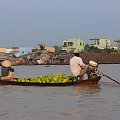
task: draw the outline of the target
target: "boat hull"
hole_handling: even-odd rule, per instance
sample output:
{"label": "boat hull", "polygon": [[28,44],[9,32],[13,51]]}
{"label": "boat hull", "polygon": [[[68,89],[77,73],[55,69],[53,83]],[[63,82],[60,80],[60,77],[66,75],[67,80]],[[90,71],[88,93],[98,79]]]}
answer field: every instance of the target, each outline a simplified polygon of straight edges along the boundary
{"label": "boat hull", "polygon": [[97,84],[98,84],[98,83],[101,78],[101,76],[98,76],[92,79],[82,80],[75,81],[73,82],[59,83],[41,83],[35,82],[37,83],[33,82],[19,82],[11,80],[0,80],[0,85],[11,85],[26,86],[49,86],[47,87],[52,86],[67,86],[82,85]]}

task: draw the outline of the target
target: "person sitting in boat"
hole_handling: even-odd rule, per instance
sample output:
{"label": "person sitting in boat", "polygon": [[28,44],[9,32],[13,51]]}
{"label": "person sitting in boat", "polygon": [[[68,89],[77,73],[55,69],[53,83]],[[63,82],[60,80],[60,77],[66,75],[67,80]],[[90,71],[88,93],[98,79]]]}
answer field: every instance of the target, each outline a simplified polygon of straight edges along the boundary
{"label": "person sitting in boat", "polygon": [[90,60],[86,70],[86,72],[89,80],[90,79],[93,77],[97,76],[98,72],[98,64],[94,61]]}
{"label": "person sitting in boat", "polygon": [[84,77],[86,66],[83,62],[82,58],[79,56],[79,51],[75,50],[73,53],[74,56],[70,59],[70,68],[72,73],[75,77],[79,77],[82,81],[84,78]]}
{"label": "person sitting in boat", "polygon": [[11,62],[8,60],[4,60],[3,62],[2,60],[1,66],[2,64],[1,69],[1,78],[0,79],[5,80],[12,80],[13,78],[14,69],[11,67]]}

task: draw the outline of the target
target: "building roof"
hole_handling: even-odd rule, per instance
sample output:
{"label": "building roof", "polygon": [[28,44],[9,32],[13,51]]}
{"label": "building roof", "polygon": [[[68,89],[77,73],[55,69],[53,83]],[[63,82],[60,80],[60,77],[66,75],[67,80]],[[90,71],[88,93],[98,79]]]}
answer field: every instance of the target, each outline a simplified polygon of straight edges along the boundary
{"label": "building roof", "polygon": [[35,59],[33,60],[38,60],[44,58],[45,57],[50,58],[50,55],[46,54],[42,54],[33,58]]}

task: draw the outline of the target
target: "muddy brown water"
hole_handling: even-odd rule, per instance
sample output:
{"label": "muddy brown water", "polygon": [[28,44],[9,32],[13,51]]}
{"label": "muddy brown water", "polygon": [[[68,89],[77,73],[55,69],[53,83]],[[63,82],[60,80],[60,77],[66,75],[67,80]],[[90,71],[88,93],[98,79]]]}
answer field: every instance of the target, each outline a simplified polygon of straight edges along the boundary
{"label": "muddy brown water", "polygon": [[[98,85],[93,85],[87,86],[83,85],[79,86],[57,87],[44,87],[24,86],[0,86],[0,120],[119,120],[120,116],[120,85],[105,77],[104,78],[103,76]],[[15,77],[37,77],[41,75],[43,75],[55,73],[63,73],[69,75],[71,75],[69,65],[53,66],[37,65],[35,66],[14,66],[15,70]],[[120,65],[118,64],[105,64],[99,66],[99,70],[104,73],[108,75],[116,80],[120,82]]]}

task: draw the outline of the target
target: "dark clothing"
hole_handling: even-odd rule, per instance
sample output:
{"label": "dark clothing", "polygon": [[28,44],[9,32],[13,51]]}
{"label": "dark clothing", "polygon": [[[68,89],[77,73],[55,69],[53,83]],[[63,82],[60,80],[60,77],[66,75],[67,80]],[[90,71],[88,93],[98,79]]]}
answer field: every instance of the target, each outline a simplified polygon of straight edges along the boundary
{"label": "dark clothing", "polygon": [[3,77],[8,76],[9,72],[14,72],[14,69],[11,67],[7,67],[1,66],[1,77]]}
{"label": "dark clothing", "polygon": [[92,77],[97,75],[97,71],[95,70],[91,70],[87,69],[86,71],[88,78],[89,79],[93,78]]}

